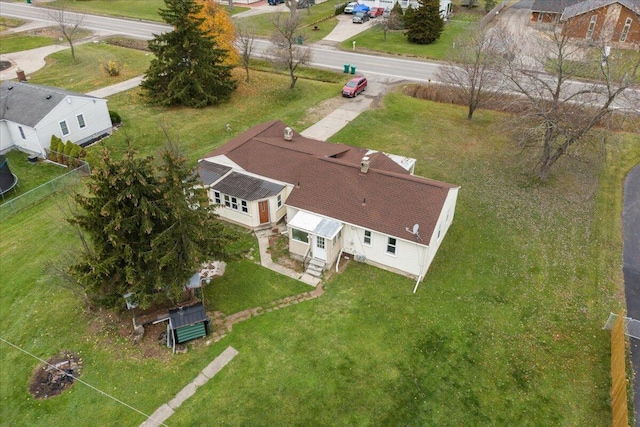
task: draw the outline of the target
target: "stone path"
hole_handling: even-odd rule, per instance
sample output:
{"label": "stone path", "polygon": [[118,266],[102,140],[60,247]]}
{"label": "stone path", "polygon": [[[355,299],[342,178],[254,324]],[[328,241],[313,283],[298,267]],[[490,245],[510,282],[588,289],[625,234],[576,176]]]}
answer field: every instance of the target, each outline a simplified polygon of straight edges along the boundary
{"label": "stone path", "polygon": [[230,315],[226,315],[222,312],[214,311],[211,321],[213,331],[210,338],[215,342],[219,341],[232,331],[232,326],[235,324],[263,314],[282,309],[286,307],[317,298],[324,294],[324,290],[322,284],[318,284],[312,291],[306,292],[296,295],[286,297],[270,302],[267,308],[259,307],[244,310]]}
{"label": "stone path", "polygon": [[238,353],[233,347],[229,346],[215,359],[206,367],[205,367],[193,381],[185,386],[173,399],[159,407],[147,420],[140,425],[140,427],[160,427],[172,415],[177,408],[189,398],[194,395],[198,388],[204,385],[227,365]]}

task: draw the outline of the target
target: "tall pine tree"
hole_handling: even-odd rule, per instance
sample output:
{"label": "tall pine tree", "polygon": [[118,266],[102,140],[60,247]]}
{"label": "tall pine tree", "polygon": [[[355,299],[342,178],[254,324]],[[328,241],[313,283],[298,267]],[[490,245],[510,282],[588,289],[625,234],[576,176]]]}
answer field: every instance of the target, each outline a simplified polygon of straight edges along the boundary
{"label": "tall pine tree", "polygon": [[201,28],[204,19],[197,16],[203,6],[194,0],[165,0],[166,9],[160,9],[159,13],[163,20],[174,27],[173,31],[157,35],[149,43],[149,48],[155,55],[141,85],[149,101],[163,106],[180,105],[197,108],[218,104],[229,98],[237,86],[231,75],[231,66],[225,63],[227,51],[219,47]]}
{"label": "tall pine tree", "polygon": [[439,38],[444,28],[444,22],[440,16],[439,5],[439,0],[418,0],[419,6],[410,16],[405,16],[405,22],[406,36],[410,42],[420,44],[427,44],[432,43]]}
{"label": "tall pine tree", "polygon": [[197,187],[198,182],[183,157],[168,148],[163,152],[161,165],[157,168],[152,157],[136,158],[134,150],[130,146],[122,160],[113,160],[108,150],[103,150],[102,165],[95,169],[89,182],[87,193],[75,196],[81,210],[70,221],[82,231],[85,250],[79,261],[68,270],[84,289],[88,297],[95,305],[107,307],[123,306],[123,294],[132,293],[143,309],[156,302],[179,301],[184,285],[203,262],[216,259],[229,260],[226,249],[232,239],[212,212],[205,189]]}

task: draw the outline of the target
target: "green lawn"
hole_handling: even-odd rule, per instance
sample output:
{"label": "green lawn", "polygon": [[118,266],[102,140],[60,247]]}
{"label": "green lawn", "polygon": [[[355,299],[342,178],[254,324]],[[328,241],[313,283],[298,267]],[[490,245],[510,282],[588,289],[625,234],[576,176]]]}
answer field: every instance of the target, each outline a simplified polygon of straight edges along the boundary
{"label": "green lawn", "polygon": [[[154,21],[162,21],[157,12],[159,8],[165,8],[164,0],[92,0],[90,1],[75,1],[71,4],[65,6],[70,10],[89,14],[106,15],[121,17],[126,17]],[[55,0],[48,3],[48,7],[57,7],[65,1],[61,0]],[[232,15],[249,9],[245,7],[234,6]]]}
{"label": "green lawn", "polygon": [[[331,32],[337,24],[337,20],[334,16],[335,5],[345,2],[338,0],[329,0],[329,1],[317,4],[310,8],[311,13],[306,9],[300,9],[298,12],[302,22],[301,33],[305,35],[305,39],[309,42],[313,42],[321,40]],[[264,37],[269,37],[273,31],[273,21],[276,15],[275,9],[273,13],[261,14],[243,18],[241,17],[234,21],[236,24],[245,25],[255,29],[257,35]],[[319,27],[318,31],[311,30],[315,26]],[[288,11],[283,13],[288,15]]]}
{"label": "green lawn", "polygon": [[[91,91],[102,87],[121,82],[145,73],[153,56],[147,52],[114,46],[104,43],[79,45],[75,48],[76,54],[76,63],[73,62],[69,48],[46,57],[47,66],[31,75],[29,82],[34,83],[48,85],[82,93]],[[109,77],[102,66],[110,61],[115,61],[122,66],[120,76]]]}
{"label": "green lawn", "polygon": [[[461,185],[455,220],[424,282],[413,295],[414,280],[351,261],[329,280],[321,297],[236,324],[226,338],[210,346],[194,344],[186,355],[148,357],[114,325],[84,311],[79,299],[42,270],[46,261],[77,253],[79,244],[61,215],[60,206],[50,198],[0,223],[0,295],[0,328],[3,337],[44,359],[66,348],[80,353],[84,362],[82,379],[149,414],[172,397],[229,344],[241,353],[182,406],[166,423],[172,426],[229,425],[267,426],[280,425],[439,425],[597,426],[609,424],[609,333],[601,329],[609,313],[622,307],[620,207],[623,177],[640,159],[637,135],[615,134],[601,168],[593,161],[562,160],[545,186],[532,179],[504,130],[502,114],[481,110],[468,122],[464,107],[431,103],[391,93],[379,108],[363,113],[331,140],[416,157],[417,174]],[[247,127],[278,117],[299,131],[311,123],[305,109],[336,93],[336,84],[300,80],[294,92],[287,91],[287,78],[253,71],[251,85],[242,84],[231,103],[202,110],[149,108],[134,90],[109,98],[109,105],[123,116],[125,126],[104,142],[118,156],[128,138],[144,155],[153,153],[164,144],[160,125],[169,129],[192,162]],[[35,402],[26,391],[29,375],[39,362],[2,343],[0,375],[0,415],[3,425],[138,426],[143,416],[80,384],[56,398]],[[214,308],[235,311],[307,288],[242,260],[205,291]],[[233,132],[224,132],[227,121]]]}
{"label": "green lawn", "polygon": [[4,54],[26,50],[28,50],[55,44],[57,40],[51,37],[39,36],[25,36],[18,33],[0,36],[0,54]]}
{"label": "green lawn", "polygon": [[384,32],[376,25],[352,38],[341,43],[341,47],[347,50],[351,50],[353,41],[356,41],[356,47],[358,51],[373,52],[377,52],[434,59],[444,59],[457,37],[461,36],[470,25],[469,21],[464,21],[458,20],[449,22],[445,25],[445,29],[438,40],[432,44],[424,45],[409,43],[403,31],[388,31],[386,40],[384,40]]}

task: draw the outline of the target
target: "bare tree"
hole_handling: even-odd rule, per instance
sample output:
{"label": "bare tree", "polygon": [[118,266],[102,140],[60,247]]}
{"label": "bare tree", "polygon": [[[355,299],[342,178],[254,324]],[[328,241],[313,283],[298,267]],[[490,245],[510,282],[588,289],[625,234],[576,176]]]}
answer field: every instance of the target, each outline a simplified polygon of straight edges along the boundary
{"label": "bare tree", "polygon": [[499,82],[496,66],[496,56],[498,48],[498,41],[505,37],[501,28],[491,28],[486,27],[477,27],[464,36],[457,39],[454,45],[454,49],[450,50],[449,57],[446,66],[439,68],[438,77],[442,83],[453,86],[457,89],[462,102],[468,106],[468,119],[472,119],[474,111],[491,97],[499,88]]}
{"label": "bare tree", "polygon": [[274,30],[271,37],[272,46],[267,50],[266,55],[269,61],[278,69],[288,70],[291,80],[290,89],[294,88],[298,77],[294,74],[298,66],[308,64],[311,59],[311,51],[309,47],[301,45],[305,39],[304,35],[300,33],[301,24],[297,15],[287,16],[279,13],[273,20]]}
{"label": "bare tree", "polygon": [[289,10],[290,11],[291,17],[293,17],[297,15],[298,5],[299,0],[284,0],[286,6]]}
{"label": "bare tree", "polygon": [[[569,37],[559,26],[548,32],[548,38],[542,38],[532,43],[512,37],[507,38],[510,42],[505,44],[502,59],[502,71],[512,90],[521,95],[517,101],[518,105],[520,125],[513,128],[518,141],[523,148],[533,148],[540,151],[536,168],[538,177],[543,181],[547,180],[551,169],[555,163],[583,143],[592,129],[602,124],[614,111],[628,108],[637,110],[638,99],[627,98],[638,95],[638,90],[632,88],[640,65],[640,58],[630,61],[617,60],[613,55],[603,55],[607,50],[603,43],[592,40],[587,43],[579,43]],[[592,79],[578,81],[577,77]]]}
{"label": "bare tree", "polygon": [[236,39],[235,44],[238,51],[241,63],[246,72],[246,81],[249,82],[249,71],[250,61],[252,56],[255,38],[256,38],[256,31],[252,26],[241,24],[236,25]]}
{"label": "bare tree", "polygon": [[385,13],[379,20],[376,24],[376,26],[379,30],[383,32],[383,39],[386,43],[387,38],[387,34],[389,30],[396,30],[403,29],[403,25],[402,18],[396,13]]}
{"label": "bare tree", "polygon": [[68,11],[68,0],[66,0],[59,3],[58,9],[47,9],[47,13],[50,18],[55,21],[64,38],[70,46],[73,63],[76,62],[74,43],[80,35],[80,27],[83,21],[84,16],[76,13],[72,13]]}

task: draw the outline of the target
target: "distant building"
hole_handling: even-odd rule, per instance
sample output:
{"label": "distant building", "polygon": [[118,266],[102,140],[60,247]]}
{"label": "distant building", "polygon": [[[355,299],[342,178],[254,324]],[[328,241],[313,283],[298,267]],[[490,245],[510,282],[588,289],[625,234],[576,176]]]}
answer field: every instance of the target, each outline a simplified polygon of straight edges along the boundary
{"label": "distant building", "polygon": [[65,141],[70,141],[79,145],[85,145],[112,133],[112,125],[105,99],[86,95],[52,87],[19,82],[5,81],[0,86],[0,153],[15,148],[44,157],[54,135]]}
{"label": "distant building", "polygon": [[569,37],[590,40],[596,40],[618,48],[638,48],[640,44],[640,0],[586,0],[564,9],[560,21],[563,25],[563,30]]}

